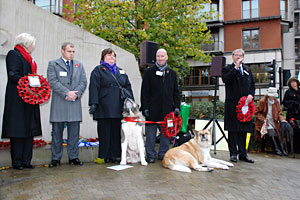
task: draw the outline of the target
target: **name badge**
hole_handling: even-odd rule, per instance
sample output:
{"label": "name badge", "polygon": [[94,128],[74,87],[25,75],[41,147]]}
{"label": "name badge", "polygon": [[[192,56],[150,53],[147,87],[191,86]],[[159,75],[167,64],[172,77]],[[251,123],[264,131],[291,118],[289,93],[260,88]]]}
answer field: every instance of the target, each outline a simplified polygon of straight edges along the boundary
{"label": "name badge", "polygon": [[29,81],[29,85],[32,87],[40,87],[41,83],[40,85],[40,81],[38,77],[36,76],[28,76]]}
{"label": "name badge", "polygon": [[67,76],[67,72],[64,71],[60,71],[59,75],[62,76]]}
{"label": "name badge", "polygon": [[156,71],[156,75],[161,76],[163,75],[163,72],[159,71]]}
{"label": "name badge", "polygon": [[247,76],[248,75],[250,74],[248,72],[244,70],[244,72]]}
{"label": "name badge", "polygon": [[125,71],[124,70],[120,70],[120,74],[125,74]]}
{"label": "name badge", "polygon": [[167,120],[167,127],[173,127],[173,120]]}

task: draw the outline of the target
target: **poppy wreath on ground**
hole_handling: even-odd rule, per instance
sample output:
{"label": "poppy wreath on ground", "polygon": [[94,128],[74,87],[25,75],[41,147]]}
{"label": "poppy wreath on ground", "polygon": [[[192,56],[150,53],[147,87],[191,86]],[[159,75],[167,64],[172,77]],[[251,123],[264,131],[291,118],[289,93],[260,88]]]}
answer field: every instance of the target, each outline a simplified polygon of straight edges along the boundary
{"label": "poppy wreath on ground", "polygon": [[160,124],[162,125],[162,132],[165,137],[170,138],[174,136],[178,133],[180,129],[182,124],[182,120],[180,115],[177,116],[179,117],[175,117],[173,112],[170,112],[164,119],[164,123]]}
{"label": "poppy wreath on ground", "polygon": [[[30,75],[20,78],[17,87],[19,94],[19,95],[25,102],[33,105],[37,104],[41,104],[46,102],[49,100],[51,93],[50,85],[49,84],[47,80],[41,76],[36,74],[30,74]],[[29,81],[28,77],[31,76],[33,77],[36,76],[39,78],[40,82],[40,86],[38,87],[31,87],[29,83]]]}
{"label": "poppy wreath on ground", "polygon": [[244,97],[241,97],[236,108],[237,117],[240,122],[248,122],[252,120],[252,116],[253,116],[255,112],[255,107],[253,99],[248,105],[248,111],[244,114],[242,110],[243,106],[244,107],[247,97],[246,96],[242,96]]}
{"label": "poppy wreath on ground", "polygon": [[33,143],[33,147],[36,148],[44,146],[47,144],[44,140],[40,139],[41,140],[34,140]]}

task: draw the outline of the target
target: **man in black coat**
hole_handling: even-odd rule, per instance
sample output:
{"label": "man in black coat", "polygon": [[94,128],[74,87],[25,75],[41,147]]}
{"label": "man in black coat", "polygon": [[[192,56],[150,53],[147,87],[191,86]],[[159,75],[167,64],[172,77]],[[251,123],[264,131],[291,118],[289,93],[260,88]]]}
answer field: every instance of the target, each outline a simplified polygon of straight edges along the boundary
{"label": "man in black coat", "polygon": [[[176,72],[167,66],[168,55],[165,49],[159,49],[156,53],[156,61],[155,65],[145,70],[142,84],[141,93],[141,109],[146,120],[155,122],[159,121],[163,121],[166,115],[173,111],[176,118],[179,114],[180,102],[180,98],[179,89],[178,85]],[[161,129],[161,126],[157,124],[146,124],[145,130],[146,134],[146,143],[147,161],[150,163],[154,163],[156,158],[156,153],[155,146],[156,140],[157,128]],[[162,133],[160,136],[160,146],[158,154],[158,159],[162,160],[166,152],[169,148],[170,143],[169,138],[164,137]]]}
{"label": "man in black coat", "polygon": [[227,66],[222,69],[222,79],[225,84],[226,95],[225,100],[225,113],[224,117],[225,125],[225,130],[228,130],[228,145],[230,153],[230,160],[233,162],[237,162],[237,155],[239,155],[239,160],[245,161],[251,163],[255,162],[249,158],[248,158],[246,150],[246,133],[252,131],[252,122],[241,122],[237,119],[236,106],[241,97],[247,96],[246,102],[249,103],[252,101],[255,93],[255,86],[251,70],[245,66],[242,62],[244,58],[244,49],[235,49],[232,54],[233,63]]}

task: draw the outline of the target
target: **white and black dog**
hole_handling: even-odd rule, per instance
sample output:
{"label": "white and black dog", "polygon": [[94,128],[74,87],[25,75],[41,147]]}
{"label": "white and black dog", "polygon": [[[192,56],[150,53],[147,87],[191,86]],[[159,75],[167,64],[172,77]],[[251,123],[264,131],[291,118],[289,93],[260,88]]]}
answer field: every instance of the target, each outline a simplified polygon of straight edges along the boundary
{"label": "white and black dog", "polygon": [[143,131],[142,124],[138,122],[134,122],[126,121],[127,120],[137,121],[138,120],[142,117],[140,110],[139,112],[139,107],[132,99],[126,98],[124,102],[123,111],[123,117],[125,117],[126,118],[122,120],[121,129],[121,146],[122,152],[120,165],[124,165],[127,163],[136,163],[141,162],[141,164],[145,166],[148,164],[145,159],[145,151],[143,135]]}

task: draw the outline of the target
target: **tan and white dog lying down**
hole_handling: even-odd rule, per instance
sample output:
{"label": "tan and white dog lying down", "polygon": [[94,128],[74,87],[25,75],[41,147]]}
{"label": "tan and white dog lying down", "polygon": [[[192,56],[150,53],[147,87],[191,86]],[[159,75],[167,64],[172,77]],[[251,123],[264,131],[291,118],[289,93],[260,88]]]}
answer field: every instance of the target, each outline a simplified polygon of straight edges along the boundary
{"label": "tan and white dog lying down", "polygon": [[214,169],[212,168],[228,169],[234,165],[232,163],[228,162],[218,159],[212,158],[210,154],[211,140],[211,130],[206,130],[194,131],[195,137],[187,142],[177,147],[171,149],[167,151],[162,162],[163,166],[172,170],[183,172],[188,172],[190,173],[192,169],[199,171],[211,171]]}
{"label": "tan and white dog lying down", "polygon": [[[143,135],[143,131],[141,123],[135,122],[128,122],[124,120],[122,120],[121,129],[121,148],[122,152],[121,156],[121,160],[120,165],[124,165],[127,163],[136,163],[141,162],[141,164],[145,166],[148,164],[145,159],[145,151]],[[123,111],[123,116],[129,118],[127,119],[132,119],[135,121],[139,119],[142,116],[138,106],[133,100],[127,98],[124,102]]]}

